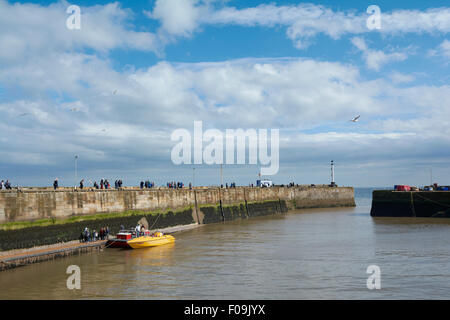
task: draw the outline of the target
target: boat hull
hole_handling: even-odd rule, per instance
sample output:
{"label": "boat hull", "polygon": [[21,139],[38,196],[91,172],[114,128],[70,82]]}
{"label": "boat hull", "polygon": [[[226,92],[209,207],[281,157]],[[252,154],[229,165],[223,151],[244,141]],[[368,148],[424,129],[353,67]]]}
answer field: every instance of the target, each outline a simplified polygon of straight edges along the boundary
{"label": "boat hull", "polygon": [[128,241],[127,243],[132,249],[146,248],[159,246],[167,244],[172,243],[176,240],[175,239],[174,237],[170,235],[163,235],[165,236],[157,237],[145,236],[133,239]]}
{"label": "boat hull", "polygon": [[107,241],[106,246],[108,248],[130,248],[130,247],[127,242],[127,240],[123,239],[111,239]]}

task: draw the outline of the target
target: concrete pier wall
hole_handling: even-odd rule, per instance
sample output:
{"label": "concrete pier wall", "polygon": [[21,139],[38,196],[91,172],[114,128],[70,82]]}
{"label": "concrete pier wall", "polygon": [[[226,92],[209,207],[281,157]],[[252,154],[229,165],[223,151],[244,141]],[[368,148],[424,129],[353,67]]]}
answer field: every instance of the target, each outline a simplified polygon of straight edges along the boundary
{"label": "concrete pier wall", "polygon": [[450,192],[446,191],[402,191],[380,190],[373,191],[371,213],[371,217],[450,217]]}
{"label": "concrete pier wall", "polygon": [[241,187],[224,189],[216,188],[199,188],[194,190],[184,189],[175,190],[171,189],[152,189],[144,190],[136,189],[114,190],[62,190],[58,191],[44,190],[0,191],[0,224],[8,222],[29,221],[52,218],[59,219],[74,216],[90,215],[98,213],[107,213],[131,211],[135,210],[140,211],[173,210],[194,206],[196,212],[201,205],[227,205],[252,202],[275,201],[282,200],[286,201],[287,209],[321,207],[354,206],[354,190],[350,187],[315,187],[300,186],[291,188],[283,187],[261,188],[253,188]]}

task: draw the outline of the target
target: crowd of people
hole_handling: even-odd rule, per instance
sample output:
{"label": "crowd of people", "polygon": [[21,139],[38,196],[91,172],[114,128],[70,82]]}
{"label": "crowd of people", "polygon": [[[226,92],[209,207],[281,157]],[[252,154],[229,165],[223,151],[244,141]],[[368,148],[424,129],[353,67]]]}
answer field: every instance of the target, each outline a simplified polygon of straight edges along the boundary
{"label": "crowd of people", "polygon": [[117,179],[119,180],[115,180],[115,189],[121,188],[123,183],[121,179]]}
{"label": "crowd of people", "polygon": [[[93,188],[95,189],[108,190],[112,188],[108,179],[101,179],[99,185],[96,180],[93,184]],[[170,181],[172,182],[167,182],[166,187],[169,189],[181,189],[185,188],[184,183],[179,181]],[[150,189],[156,187],[156,183],[147,179],[146,181],[141,181],[139,185],[140,189]],[[1,180],[0,185],[0,190],[5,189],[12,189],[11,184],[8,179],[7,181]],[[236,188],[236,182],[230,182],[232,183],[221,184],[219,188]],[[114,183],[114,189],[121,189],[123,185],[122,179],[117,179]],[[57,177],[52,184],[55,191],[59,188],[59,181]],[[86,188],[85,181],[83,178],[79,183],[79,189],[82,189]],[[288,187],[294,187],[299,185],[291,182],[286,185]],[[252,187],[256,186],[252,183],[249,183],[248,187]],[[189,183],[189,189],[192,189],[193,187],[192,183]],[[281,186],[286,186],[282,184]],[[89,182],[92,183],[92,181]]]}
{"label": "crowd of people", "polygon": [[97,185],[95,188],[98,189],[106,189],[106,190],[110,189],[110,184],[108,180],[106,179],[101,179],[100,182],[100,186]]}
{"label": "crowd of people", "polygon": [[184,186],[183,182],[177,182],[173,181],[171,182],[167,182],[167,188],[172,189],[182,189]]}
{"label": "crowd of people", "polygon": [[87,226],[81,234],[79,238],[80,242],[88,242],[100,240],[107,240],[109,235],[109,227],[102,227],[98,232],[95,230],[90,231]]}
{"label": "crowd of people", "polygon": [[[99,185],[96,180],[93,184],[94,189],[111,189],[111,187],[110,182],[106,179],[101,179]],[[118,189],[122,187],[123,183],[124,182],[120,179],[116,179],[114,185],[115,189]],[[54,190],[57,190],[59,186],[59,182],[57,177],[53,182],[53,186]],[[83,178],[79,183],[79,188],[84,190],[85,186],[85,181]]]}
{"label": "crowd of people", "polygon": [[[94,185],[93,183],[95,189],[99,189],[103,190],[103,189],[107,190],[112,188],[111,187],[110,182],[106,179],[101,179],[100,182],[100,186],[95,180]],[[114,188],[117,189],[121,188],[123,183],[121,179],[117,179],[114,183]]]}
{"label": "crowd of people", "polygon": [[4,189],[8,190],[12,189],[11,184],[8,179],[7,181],[6,179],[6,183],[4,180],[1,180],[0,185],[0,190]]}
{"label": "crowd of people", "polygon": [[[227,182],[225,185],[225,188],[236,188],[236,184],[237,183],[233,182],[232,183],[231,182],[229,186]],[[224,188],[223,184],[222,183],[221,188]]]}
{"label": "crowd of people", "polygon": [[155,182],[151,182],[148,180],[144,181],[146,182],[142,181],[140,183],[140,189],[145,189],[143,188],[147,189],[152,188],[156,186]]}

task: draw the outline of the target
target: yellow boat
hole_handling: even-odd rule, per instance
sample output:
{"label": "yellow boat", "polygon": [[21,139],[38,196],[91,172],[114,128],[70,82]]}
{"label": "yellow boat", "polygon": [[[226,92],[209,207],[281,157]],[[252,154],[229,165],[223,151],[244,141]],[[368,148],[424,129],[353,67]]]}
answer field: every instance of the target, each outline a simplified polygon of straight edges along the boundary
{"label": "yellow boat", "polygon": [[127,241],[127,243],[131,248],[135,249],[152,247],[159,246],[167,244],[172,243],[176,240],[175,239],[174,237],[170,235],[165,235],[160,232],[156,232],[156,233],[150,236],[143,236]]}

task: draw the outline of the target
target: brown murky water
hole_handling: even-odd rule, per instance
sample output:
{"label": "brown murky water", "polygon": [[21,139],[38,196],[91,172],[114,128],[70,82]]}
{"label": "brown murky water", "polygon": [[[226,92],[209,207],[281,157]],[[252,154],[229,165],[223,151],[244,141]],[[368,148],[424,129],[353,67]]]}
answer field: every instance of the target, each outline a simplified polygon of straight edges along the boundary
{"label": "brown murky water", "polygon": [[[102,252],[71,257],[32,265],[0,273],[0,299],[289,299],[450,299],[450,219],[419,219],[371,218],[369,205],[355,208],[303,210],[278,217],[272,216],[205,226],[193,230],[176,233],[176,244],[156,248],[135,250],[107,249]],[[66,285],[67,277],[66,270],[69,265],[79,265],[81,272],[81,290],[69,290]],[[381,271],[381,289],[368,290],[366,283],[369,274],[365,272],[369,265],[378,265]]]}

